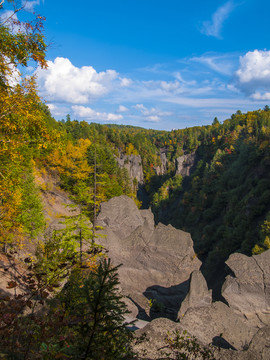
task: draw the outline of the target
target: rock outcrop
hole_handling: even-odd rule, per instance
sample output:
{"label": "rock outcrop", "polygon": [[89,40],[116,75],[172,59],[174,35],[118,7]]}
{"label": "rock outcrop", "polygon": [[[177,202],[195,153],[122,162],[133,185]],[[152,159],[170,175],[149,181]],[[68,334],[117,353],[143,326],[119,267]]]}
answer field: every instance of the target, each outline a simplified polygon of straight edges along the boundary
{"label": "rock outcrop", "polygon": [[[159,359],[162,358],[162,353],[166,353],[170,352],[166,339],[169,333],[172,340],[176,331],[182,337],[185,331],[180,323],[175,323],[167,319],[159,318],[148,324],[142,329],[136,331],[136,340],[133,347],[139,358]],[[224,339],[219,339],[221,346],[214,346],[203,344],[200,340],[196,339],[197,346],[197,357],[188,357],[193,359],[209,358],[207,357],[200,357],[198,354],[199,349],[203,350],[208,349],[212,352],[213,356],[211,359],[222,360],[270,360],[270,328],[266,327],[261,329],[255,334],[245,350],[239,351],[231,349],[224,349],[222,346],[228,345]],[[182,353],[184,347],[179,349]],[[144,339],[141,342],[140,339]]]}
{"label": "rock outcrop", "polygon": [[[105,228],[101,231],[106,237],[100,238],[99,242],[109,250],[109,254],[115,265],[122,263],[119,273],[122,290],[129,298],[128,303],[135,317],[138,309],[138,317],[145,320],[150,320],[159,317],[137,332],[138,336],[145,332],[148,337],[141,345],[135,345],[135,349],[142,353],[147,350],[150,357],[154,359],[161,355],[158,349],[165,345],[164,339],[168,331],[184,330],[197,338],[199,343],[205,346],[209,344],[216,345],[218,349],[215,354],[216,359],[224,360],[231,359],[268,360],[270,356],[270,333],[269,320],[270,308],[269,304],[270,294],[270,250],[258,255],[250,257],[240,254],[232,254],[227,262],[235,276],[231,275],[227,277],[222,289],[222,295],[227,300],[228,305],[222,302],[212,302],[212,295],[202,274],[199,270],[201,264],[194,253],[192,240],[189,234],[169,226],[159,224],[155,227],[153,216],[150,210],[138,210],[134,202],[126,196],[122,196],[112,199],[102,205],[97,224]],[[179,323],[172,322],[167,318],[174,319],[178,317]]]}
{"label": "rock outcrop", "polygon": [[[133,347],[136,352],[139,359],[160,359],[162,354],[162,350],[168,352],[166,348],[165,348],[167,344],[165,339],[167,338],[169,332],[171,334],[178,330],[180,334],[184,331],[181,326],[170,320],[165,318],[159,318],[155,319],[149,323],[142,329],[136,331],[136,341]],[[143,339],[143,341],[138,341],[139,339]]]}
{"label": "rock outcrop", "polygon": [[225,346],[229,348],[240,350],[245,349],[258,329],[251,326],[242,314],[236,314],[232,309],[222,302],[218,302],[212,303],[212,294],[210,290],[208,290],[207,284],[201,272],[199,271],[194,271],[190,278],[189,292],[182,303],[178,314],[178,318],[182,327],[205,344],[213,343],[219,346]]}
{"label": "rock outcrop", "polygon": [[192,307],[187,310],[184,316],[180,321],[181,326],[205,344],[213,343],[218,345],[222,343],[226,343],[228,348],[242,350],[246,348],[258,329],[251,327],[247,320],[242,316],[238,315],[230,308],[222,302],[215,302],[208,306],[198,307]]}
{"label": "rock outcrop", "polygon": [[189,287],[189,291],[186,297],[182,303],[180,309],[178,313],[178,319],[181,319],[189,308],[206,307],[210,306],[212,302],[212,291],[208,289],[206,281],[202,274],[199,270],[195,270],[191,275]]}
{"label": "rock outcrop", "polygon": [[98,225],[103,227],[102,233],[106,237],[100,237],[98,241],[107,249],[115,265],[123,264],[119,270],[119,275],[122,289],[138,307],[141,315],[145,312],[148,317],[153,318],[157,312],[161,312],[167,316],[175,319],[181,303],[188,291],[188,280],[191,273],[200,268],[201,263],[195,255],[193,248],[193,243],[190,234],[174,228],[170,225],[158,224],[155,228],[153,215],[150,210],[139,210],[133,200],[124,195],[112,199],[101,205],[101,211],[98,217]]}
{"label": "rock outcrop", "polygon": [[194,166],[196,162],[196,154],[194,153],[189,153],[191,154],[186,154],[176,158],[176,174],[178,174],[182,176],[183,177],[190,176],[192,169]]}
{"label": "rock outcrop", "polygon": [[249,257],[242,254],[232,254],[226,262],[236,277],[231,276],[227,276],[226,280],[222,288],[222,295],[227,301],[230,307],[235,310],[235,312],[242,314],[256,326],[263,327],[261,326],[270,325],[270,249],[262,254]]}
{"label": "rock outcrop", "polygon": [[144,180],[142,164],[142,160],[140,155],[126,155],[122,153],[121,153],[119,157],[116,157],[118,164],[121,168],[126,168],[131,179],[132,180],[137,179],[137,181],[139,185],[143,184]]}
{"label": "rock outcrop", "polygon": [[162,149],[160,151],[159,157],[160,156],[161,165],[154,168],[157,175],[160,176],[166,174],[167,174],[167,163],[168,163],[166,155],[166,150]]}

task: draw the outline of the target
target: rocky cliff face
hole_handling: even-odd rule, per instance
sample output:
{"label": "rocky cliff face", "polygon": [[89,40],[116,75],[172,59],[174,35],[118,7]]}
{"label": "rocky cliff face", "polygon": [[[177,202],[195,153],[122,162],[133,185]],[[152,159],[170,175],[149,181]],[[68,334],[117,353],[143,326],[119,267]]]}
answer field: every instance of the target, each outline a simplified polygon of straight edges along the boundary
{"label": "rocky cliff face", "polygon": [[196,155],[195,153],[191,153],[189,154],[183,155],[177,158],[176,161],[176,174],[178,174],[182,176],[183,177],[189,176],[196,162]]}
{"label": "rocky cliff face", "polygon": [[119,157],[116,157],[118,164],[121,168],[126,168],[131,179],[132,180],[137,179],[139,185],[143,184],[144,180],[142,164],[142,160],[140,155],[126,155],[122,153]]}
{"label": "rocky cliff face", "polygon": [[161,151],[159,155],[160,157],[161,165],[156,167],[155,166],[155,171],[158,176],[160,176],[166,174],[168,169],[167,168],[167,163],[168,163],[165,150]]}
{"label": "rocky cliff face", "polygon": [[98,225],[105,229],[101,232],[107,236],[98,240],[102,245],[109,250],[109,254],[115,265],[122,263],[119,272],[121,286],[125,294],[129,296],[138,307],[141,316],[145,318],[152,318],[161,314],[175,319],[181,302],[187,294],[189,277],[192,272],[200,268],[201,263],[195,255],[193,248],[193,243],[189,233],[159,223],[155,228],[153,215],[150,210],[139,210],[131,199],[126,196],[119,196],[101,205],[101,211],[98,217]]}

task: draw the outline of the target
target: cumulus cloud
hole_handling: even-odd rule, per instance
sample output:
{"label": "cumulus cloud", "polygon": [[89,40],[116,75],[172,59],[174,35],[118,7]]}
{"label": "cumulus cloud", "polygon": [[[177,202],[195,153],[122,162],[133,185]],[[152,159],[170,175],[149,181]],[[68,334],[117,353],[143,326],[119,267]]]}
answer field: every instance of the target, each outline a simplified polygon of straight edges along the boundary
{"label": "cumulus cloud", "polygon": [[221,31],[225,20],[229,17],[230,13],[234,10],[235,7],[233,1],[229,1],[217,9],[215,13],[212,16],[211,20],[203,22],[201,30],[201,33],[208,36],[212,36],[217,38],[221,38]]}
{"label": "cumulus cloud", "polygon": [[239,69],[235,72],[236,87],[238,88],[246,94],[256,100],[269,100],[270,86],[270,51],[265,51],[256,50],[246,53],[244,56],[240,57],[240,65]]}
{"label": "cumulus cloud", "polygon": [[122,105],[119,105],[117,112],[124,112],[128,111],[128,108]]}
{"label": "cumulus cloud", "polygon": [[93,120],[98,121],[96,120],[105,121],[118,121],[123,119],[123,116],[118,114],[102,112],[98,112],[89,107],[84,106],[74,105],[72,108],[74,115],[80,118],[89,120]]}
{"label": "cumulus cloud", "polygon": [[73,65],[68,58],[57,57],[54,61],[48,61],[48,68],[45,70],[38,68],[36,73],[38,78],[38,82],[41,93],[46,99],[52,102],[64,102],[76,104],[85,104],[95,99],[108,93],[113,87],[114,82],[117,80],[120,82],[118,74],[115,70],[107,70],[99,73],[91,66],[84,66],[80,68]]}

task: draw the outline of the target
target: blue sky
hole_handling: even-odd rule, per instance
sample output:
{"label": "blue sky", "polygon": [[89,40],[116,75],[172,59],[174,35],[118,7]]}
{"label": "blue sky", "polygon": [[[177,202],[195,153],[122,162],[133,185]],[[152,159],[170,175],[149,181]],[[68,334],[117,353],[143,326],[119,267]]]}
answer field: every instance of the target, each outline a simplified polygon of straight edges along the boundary
{"label": "blue sky", "polygon": [[211,124],[216,115],[221,122],[239,109],[243,112],[259,109],[270,103],[270,24],[269,20],[270,2],[266,0],[231,0],[227,1],[213,0],[196,1],[166,0],[82,0],[78,2],[67,0],[36,0],[30,2],[38,13],[46,16],[45,29],[46,40],[51,43],[47,56],[49,66],[47,70],[36,70],[40,92],[50,108],[55,119],[62,119],[68,114],[74,119],[92,122],[126,124],[168,130],[193,126]]}

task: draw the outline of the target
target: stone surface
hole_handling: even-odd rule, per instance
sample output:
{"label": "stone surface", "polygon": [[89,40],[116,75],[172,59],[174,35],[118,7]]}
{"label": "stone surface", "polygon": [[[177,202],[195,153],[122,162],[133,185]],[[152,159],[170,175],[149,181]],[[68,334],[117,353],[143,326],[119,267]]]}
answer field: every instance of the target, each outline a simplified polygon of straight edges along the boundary
{"label": "stone surface", "polygon": [[196,160],[196,154],[194,153],[189,153],[191,154],[186,154],[176,158],[176,174],[180,174],[183,177],[189,176],[195,164]]}
{"label": "stone surface", "polygon": [[[133,347],[137,353],[139,358],[156,359],[160,359],[162,355],[162,351],[169,351],[165,346],[169,344],[165,340],[169,333],[171,337],[177,330],[181,336],[186,329],[181,323],[176,323],[164,318],[158,318],[147,324],[142,329],[135,331],[135,339]],[[201,342],[197,337],[196,341],[202,348],[202,345],[211,350],[216,360],[270,360],[270,327],[265,327],[256,332],[249,344],[247,343],[244,350],[227,349],[217,346],[220,344],[223,346],[228,344],[224,337],[227,337],[227,333],[214,337],[216,346],[209,346],[209,344]],[[232,332],[231,337],[235,336],[235,332]],[[217,341],[216,338],[220,338]]]}
{"label": "stone surface", "polygon": [[137,305],[140,310],[140,314],[145,313],[146,318],[158,316],[158,312],[165,311],[166,315],[176,318],[181,302],[187,294],[189,277],[192,272],[200,268],[201,263],[195,255],[193,248],[193,244],[190,234],[162,224],[155,226],[152,212],[148,210],[139,210],[132,199],[125,196],[120,196],[102,204],[100,213],[98,217],[98,225],[104,228],[102,232],[105,236],[97,240],[107,249],[115,265],[123,264],[119,270],[119,275],[122,289]]}
{"label": "stone surface", "polygon": [[230,307],[234,309],[235,311],[245,315],[254,324],[252,325],[261,327],[266,325],[270,325],[270,249],[262,254],[249,257],[242,254],[232,254],[229,258],[226,263],[231,269],[236,277],[228,276],[222,288],[222,295],[227,301]]}
{"label": "stone surface", "polygon": [[248,349],[244,351],[236,351],[220,349],[215,349],[215,358],[218,360],[270,360],[270,327],[264,327],[257,332],[252,339]]}
{"label": "stone surface", "polygon": [[187,310],[192,307],[200,307],[211,306],[212,300],[212,291],[207,289],[208,287],[205,278],[199,270],[196,270],[191,274],[189,286],[189,291],[186,297],[182,303],[180,309],[178,313],[178,319],[182,318]]}
{"label": "stone surface", "polygon": [[239,315],[235,314],[235,312],[222,302],[217,302],[210,305],[212,306],[189,308],[186,312],[184,316],[180,321],[180,325],[191,334],[198,338],[202,343],[207,344],[214,342],[221,338],[228,344],[228,346],[238,350],[242,350],[246,348],[257,331],[257,329],[250,326],[247,320]]}
{"label": "stone surface", "polygon": [[[153,320],[141,329],[136,331],[136,339],[135,344],[133,347],[137,353],[139,359],[143,358],[150,359],[156,359],[161,358],[161,349],[166,346],[165,338],[169,335],[168,334],[178,330],[181,334],[183,330],[181,326],[170,320],[165,318],[159,318]],[[140,341],[141,338],[144,341]]]}
{"label": "stone surface", "polygon": [[143,184],[144,180],[142,164],[142,160],[140,155],[126,155],[122,153],[121,153],[119,157],[116,157],[118,164],[121,168],[126,168],[128,172],[131,179],[132,180],[137,179],[138,183],[139,184]]}
{"label": "stone surface", "polygon": [[265,327],[261,329],[260,329],[255,335],[252,340],[248,350],[249,354],[254,357],[254,359],[270,360],[270,327]]}
{"label": "stone surface", "polygon": [[154,169],[155,171],[158,176],[163,176],[161,175],[167,174],[167,163],[168,163],[166,155],[166,149],[162,148],[164,149],[160,149],[160,155],[159,153],[161,164],[160,166],[156,166]]}

